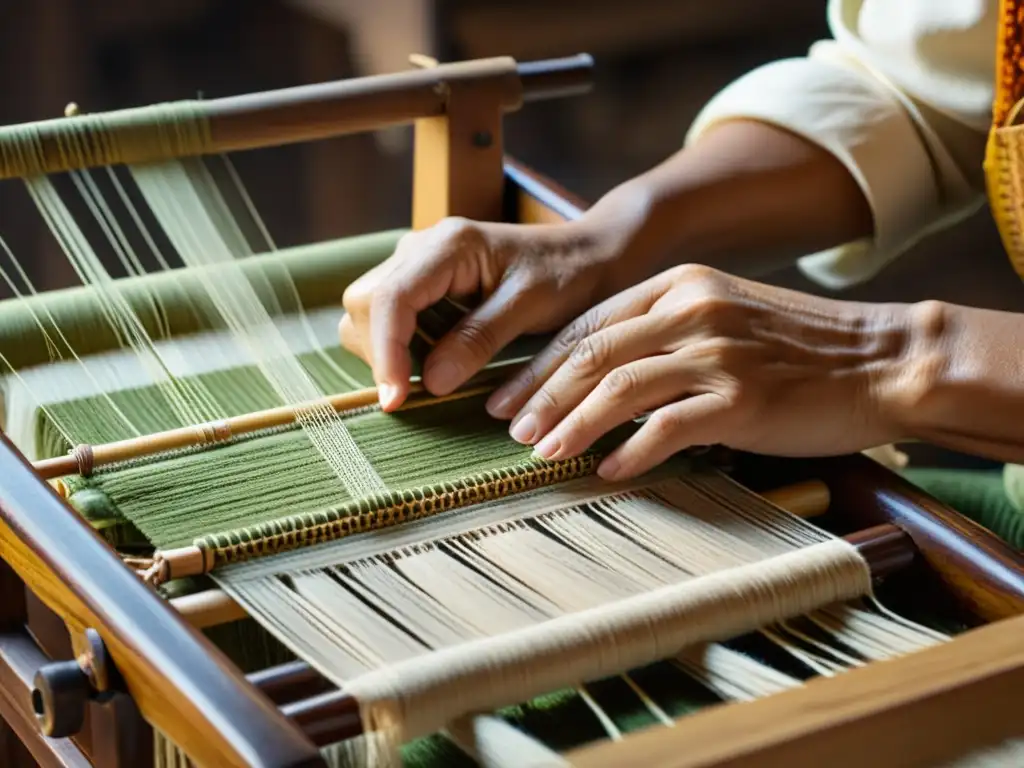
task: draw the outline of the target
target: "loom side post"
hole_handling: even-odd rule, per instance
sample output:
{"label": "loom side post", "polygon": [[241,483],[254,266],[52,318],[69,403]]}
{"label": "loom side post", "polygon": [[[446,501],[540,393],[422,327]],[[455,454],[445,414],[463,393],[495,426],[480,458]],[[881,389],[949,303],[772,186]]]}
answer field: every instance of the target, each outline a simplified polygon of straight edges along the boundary
{"label": "loom side post", "polygon": [[75,630],[96,627],[144,717],[156,727],[175,734],[178,744],[202,764],[286,768],[324,765],[316,748],[280,715],[272,703],[245,681],[222,654],[185,624],[178,616],[119,562],[118,557],[41,479],[5,436],[0,437],[0,557],[23,579],[29,580],[40,598]]}
{"label": "loom side post", "polygon": [[831,768],[902,768],[908,765],[950,765],[973,750],[1022,736],[1019,704],[1024,681],[1024,616],[969,631],[952,642],[941,643],[894,660],[875,662],[832,677],[813,679],[805,685],[754,701],[712,707],[677,720],[674,727],[644,729],[615,742],[590,744],[565,755],[574,768],[616,768],[623,765],[642,765],[648,768],[756,768],[767,766],[827,766]]}
{"label": "loom side post", "polygon": [[[485,80],[465,81],[454,80],[446,84],[444,114],[416,119],[413,170],[413,229],[426,229],[449,216],[484,221],[498,221],[503,209],[504,176],[503,169],[503,117],[509,89],[500,77]],[[435,61],[416,60],[422,69],[434,69],[439,66]],[[514,72],[516,62],[509,60],[509,65]]]}
{"label": "loom side post", "polygon": [[[435,68],[352,79],[184,104],[183,111],[200,117],[210,130],[208,140],[180,151],[185,154],[213,154],[284,145],[370,131],[446,114],[449,90],[491,81],[504,112],[519,109],[523,102],[575,94],[588,91],[593,61],[589,55],[583,55],[520,65],[509,57],[443,64]],[[60,118],[32,124],[39,143],[39,165],[12,161],[0,167],[0,179],[42,172],[50,174],[107,164],[129,164],[167,160],[167,149],[139,139],[148,130],[153,130],[168,117],[138,109],[116,112],[117,127],[112,129],[123,141],[93,140],[94,156],[73,160],[66,151],[66,121],[82,117]],[[121,146],[116,156],[109,155],[110,146]],[[5,140],[5,129],[0,129],[0,141]],[[24,131],[24,125],[11,130]]]}

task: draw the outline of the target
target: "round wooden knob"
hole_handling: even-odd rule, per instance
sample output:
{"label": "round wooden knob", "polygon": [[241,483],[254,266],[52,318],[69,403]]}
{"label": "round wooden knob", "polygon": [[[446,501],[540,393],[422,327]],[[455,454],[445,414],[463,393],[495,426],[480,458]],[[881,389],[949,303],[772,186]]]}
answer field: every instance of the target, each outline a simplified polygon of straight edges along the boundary
{"label": "round wooden knob", "polygon": [[51,738],[66,738],[78,734],[82,729],[91,691],[89,679],[75,660],[52,663],[39,669],[35,675],[32,696],[33,709],[44,735]]}

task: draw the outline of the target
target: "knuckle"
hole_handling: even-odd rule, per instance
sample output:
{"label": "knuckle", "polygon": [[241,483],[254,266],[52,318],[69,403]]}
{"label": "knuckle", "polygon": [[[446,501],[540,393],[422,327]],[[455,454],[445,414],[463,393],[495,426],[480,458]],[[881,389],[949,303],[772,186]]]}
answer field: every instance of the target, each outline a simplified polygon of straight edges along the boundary
{"label": "knuckle", "polygon": [[591,377],[601,372],[605,367],[608,357],[607,345],[602,341],[600,336],[587,336],[574,347],[569,358],[569,365],[575,374],[582,377]]}
{"label": "knuckle", "polygon": [[434,227],[434,233],[443,242],[457,246],[461,246],[479,237],[481,233],[480,227],[477,223],[463,217],[452,216],[442,220]]}
{"label": "knuckle", "polygon": [[548,387],[541,387],[531,399],[529,406],[534,412],[541,413],[549,412],[557,410],[559,406],[557,398],[552,393]]}
{"label": "knuckle", "polygon": [[711,267],[702,264],[688,263],[676,267],[674,273],[674,277],[687,282],[712,282],[716,280],[720,274],[718,271]]}
{"label": "knuckle", "polygon": [[682,303],[676,311],[677,319],[712,331],[720,327],[730,317],[733,304],[729,300],[718,296],[705,294]]}
{"label": "knuckle", "polygon": [[567,325],[562,331],[560,331],[552,341],[552,347],[558,354],[565,354],[569,353],[577,347],[588,335],[588,328],[584,320],[581,318]]}
{"label": "knuckle", "polygon": [[497,352],[498,346],[498,340],[490,326],[467,317],[460,326],[457,332],[457,337],[463,346],[467,348],[476,359],[487,359]]}
{"label": "knuckle", "polygon": [[647,420],[647,427],[651,434],[655,444],[658,444],[669,441],[674,438],[681,426],[679,419],[672,411],[663,409],[654,412]]}
{"label": "knuckle", "polygon": [[639,377],[635,371],[628,367],[620,367],[611,372],[602,380],[602,397],[612,401],[628,401],[634,397],[640,385]]}
{"label": "knuckle", "polygon": [[373,290],[369,280],[365,276],[348,285],[343,294],[342,301],[343,307],[350,313],[358,312],[366,309],[371,301]]}

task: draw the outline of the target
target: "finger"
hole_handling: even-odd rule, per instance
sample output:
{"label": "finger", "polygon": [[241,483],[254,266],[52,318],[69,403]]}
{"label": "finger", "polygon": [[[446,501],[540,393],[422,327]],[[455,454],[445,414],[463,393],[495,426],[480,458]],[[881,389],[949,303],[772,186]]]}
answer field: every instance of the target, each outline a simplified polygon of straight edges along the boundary
{"label": "finger", "polygon": [[723,442],[727,433],[731,410],[729,400],[717,394],[707,392],[663,407],[654,412],[642,427],[607,457],[598,468],[598,474],[608,481],[630,479],[650,470],[686,448],[701,445],[711,445]]}
{"label": "finger", "polygon": [[510,418],[519,413],[530,398],[563,363],[582,340],[602,329],[624,320],[645,314],[657,299],[659,292],[652,281],[648,281],[612,297],[583,314],[564,329],[539,353],[513,377],[492,395],[486,406],[489,413],[496,418]]}
{"label": "finger", "polygon": [[[568,357],[530,399],[514,419],[510,431],[514,439],[527,444],[535,442],[546,435],[590,395],[612,371],[639,359],[660,353],[676,334],[668,317],[646,314],[638,317],[630,318],[602,330],[582,340]],[[545,439],[549,448],[555,450],[556,442]],[[538,443],[538,452],[547,455]]]}
{"label": "finger", "polygon": [[448,333],[439,341],[424,363],[423,383],[427,390],[438,396],[447,395],[466,382],[496,356],[500,350],[524,332],[531,320],[530,308],[524,285],[517,277],[512,276],[499,284],[494,292],[475,309],[471,311]]}
{"label": "finger", "polygon": [[352,353],[362,358],[365,362],[370,363],[365,354],[363,348],[359,334],[350,314],[346,313],[342,317],[339,323],[339,339],[342,346]]}
{"label": "finger", "polygon": [[536,452],[546,459],[554,461],[580,455],[605,434],[639,416],[685,395],[692,377],[681,365],[677,355],[660,355],[643,359],[614,369],[537,445]]}
{"label": "finger", "polygon": [[454,271],[444,251],[434,251],[420,259],[398,264],[386,281],[377,287],[370,306],[368,344],[374,378],[377,383],[382,407],[386,411],[394,410],[404,401],[409,392],[412,363],[409,347],[416,329],[418,313],[440,300],[450,287]]}

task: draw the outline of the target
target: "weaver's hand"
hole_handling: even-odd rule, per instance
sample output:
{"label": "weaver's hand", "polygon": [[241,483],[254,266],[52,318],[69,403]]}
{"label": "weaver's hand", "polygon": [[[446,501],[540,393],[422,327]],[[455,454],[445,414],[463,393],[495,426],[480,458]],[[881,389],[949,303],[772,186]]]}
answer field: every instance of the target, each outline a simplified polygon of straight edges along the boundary
{"label": "weaver's hand", "polygon": [[732,277],[709,268],[686,266],[667,271],[603,302],[568,326],[530,365],[493,395],[487,409],[494,415],[512,419],[511,434],[549,460],[577,456],[608,431],[644,413],[651,414],[643,426],[605,459],[598,472],[607,479],[622,479],[640,474],[689,446],[718,444],[772,455],[835,455],[881,445],[901,437],[895,414],[912,401],[913,385],[928,357],[908,357],[920,344],[913,331],[911,306],[859,304],[822,299]]}
{"label": "weaver's hand", "polygon": [[481,295],[482,303],[439,343],[424,363],[423,379],[425,387],[437,396],[450,393],[486,365],[503,347],[522,334],[555,331],[590,306],[623,287],[610,278],[609,264],[622,258],[628,227],[603,216],[600,222],[582,221],[564,225],[530,226],[471,222],[452,218],[426,230],[408,234],[400,242],[394,255],[352,284],[344,294],[345,315],[339,328],[342,343],[372,366],[384,410],[393,410],[403,402],[408,392],[411,367],[409,345],[415,331],[417,314],[445,297]]}

